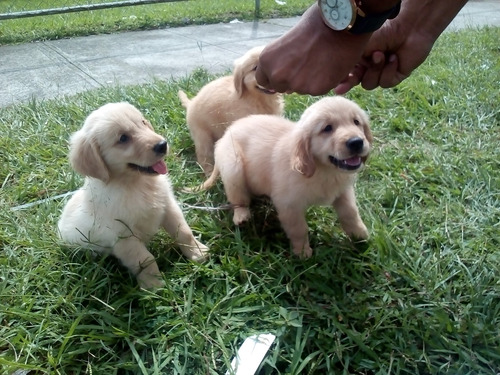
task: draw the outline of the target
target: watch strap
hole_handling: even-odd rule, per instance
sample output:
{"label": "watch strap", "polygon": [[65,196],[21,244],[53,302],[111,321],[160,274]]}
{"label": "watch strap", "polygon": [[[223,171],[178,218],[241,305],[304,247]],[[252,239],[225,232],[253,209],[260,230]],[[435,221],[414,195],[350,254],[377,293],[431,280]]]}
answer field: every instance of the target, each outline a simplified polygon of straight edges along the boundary
{"label": "watch strap", "polygon": [[391,19],[396,17],[399,13],[401,5],[401,0],[395,6],[387,11],[382,13],[372,14],[357,14],[354,24],[348,31],[352,34],[356,34],[369,33],[379,29],[387,19]]}

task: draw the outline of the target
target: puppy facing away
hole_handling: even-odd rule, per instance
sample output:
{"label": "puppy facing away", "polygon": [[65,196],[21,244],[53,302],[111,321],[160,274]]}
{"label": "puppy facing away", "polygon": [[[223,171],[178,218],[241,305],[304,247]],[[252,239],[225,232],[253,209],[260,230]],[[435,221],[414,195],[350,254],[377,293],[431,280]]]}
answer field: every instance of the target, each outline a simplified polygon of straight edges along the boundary
{"label": "puppy facing away", "polygon": [[249,206],[252,196],[269,196],[276,208],[280,222],[291,242],[293,253],[302,257],[310,257],[312,253],[308,237],[308,228],[305,217],[307,207],[314,205],[332,205],[336,211],[342,228],[349,236],[361,239],[368,239],[368,230],[359,215],[355,197],[354,184],[357,172],[362,168],[369,154],[372,142],[368,116],[356,103],[342,97],[325,97],[307,108],[297,123],[273,115],[254,115],[235,121],[215,146],[215,166],[212,174],[200,188],[206,189],[213,185],[220,174],[228,200],[234,208],[233,222],[238,226],[250,218]]}
{"label": "puppy facing away", "polygon": [[182,104],[186,109],[186,120],[192,138],[194,142],[197,160],[206,175],[210,175],[213,168],[214,159],[213,155],[215,142],[222,137],[227,127],[234,121],[252,114],[265,114],[282,115],[284,106],[282,95],[264,88],[256,82],[255,76],[259,55],[265,46],[260,46],[250,50],[234,62],[233,75],[222,77],[211,82],[204,86],[192,100],[188,99],[187,95],[181,90],[178,94]]}
{"label": "puppy facing away", "polygon": [[192,260],[201,261],[205,258],[208,248],[195,239],[173,194],[164,160],[168,148],[166,140],[154,131],[151,125],[135,107],[127,103],[109,103],[91,113],[87,118],[82,128],[71,136],[69,159],[75,171],[85,176],[84,185],[73,195],[64,208],[58,224],[60,236],[67,243],[90,248],[98,252],[114,254],[136,277],[140,286],[146,288],[158,287],[162,285],[161,275],[153,255],[147,250],[146,244],[161,226],[174,238],[185,256]]}

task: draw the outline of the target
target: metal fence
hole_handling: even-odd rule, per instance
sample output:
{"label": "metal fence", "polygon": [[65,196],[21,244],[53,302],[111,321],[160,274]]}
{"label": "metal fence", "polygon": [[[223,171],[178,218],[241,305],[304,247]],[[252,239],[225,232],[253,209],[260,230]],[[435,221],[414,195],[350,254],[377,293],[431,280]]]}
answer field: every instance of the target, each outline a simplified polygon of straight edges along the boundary
{"label": "metal fence", "polygon": [[64,6],[53,8],[48,8],[43,4],[47,2],[40,1],[36,5],[36,2],[30,2],[31,9],[21,8],[23,9],[12,9],[0,14],[0,20],[11,19],[58,14],[95,10],[131,6],[171,2],[184,1],[186,0],[135,0],[113,1],[96,3],[91,1],[87,1],[87,4],[80,4],[82,3],[73,5],[69,4],[70,0]]}
{"label": "metal fence", "polygon": [[[21,9],[17,8],[7,9],[7,11],[0,10],[0,20],[13,19],[49,15],[68,13],[103,9],[150,4],[184,1],[187,0],[134,0],[112,1],[105,2],[101,1],[97,3],[91,0],[87,0],[87,4],[81,4],[83,1],[79,1],[80,4],[71,4],[71,0],[67,0],[66,2],[60,1],[65,5],[58,7],[46,7],[47,1],[41,0],[37,2],[33,1],[30,2],[30,7],[23,6]],[[258,14],[260,9],[260,0],[255,0],[255,13]],[[49,1],[50,4],[54,4],[54,1]]]}

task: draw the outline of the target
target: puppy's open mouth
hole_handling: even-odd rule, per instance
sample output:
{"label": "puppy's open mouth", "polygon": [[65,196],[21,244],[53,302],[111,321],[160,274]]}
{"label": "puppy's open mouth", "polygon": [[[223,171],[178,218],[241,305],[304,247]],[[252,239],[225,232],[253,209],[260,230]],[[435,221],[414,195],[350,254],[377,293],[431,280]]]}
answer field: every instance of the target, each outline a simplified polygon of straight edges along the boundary
{"label": "puppy's open mouth", "polygon": [[353,157],[341,160],[338,159],[330,155],[329,158],[330,162],[336,166],[341,169],[349,170],[351,171],[360,168],[363,162],[362,158],[358,156]]}
{"label": "puppy's open mouth", "polygon": [[158,174],[166,174],[168,171],[167,167],[164,161],[162,159],[154,164],[154,165],[146,167],[135,164],[129,163],[128,165],[129,167],[138,171],[142,173],[155,175]]}
{"label": "puppy's open mouth", "polygon": [[258,84],[256,84],[256,88],[260,90],[262,92],[266,94],[275,94],[278,92],[274,91],[276,90],[268,89]]}

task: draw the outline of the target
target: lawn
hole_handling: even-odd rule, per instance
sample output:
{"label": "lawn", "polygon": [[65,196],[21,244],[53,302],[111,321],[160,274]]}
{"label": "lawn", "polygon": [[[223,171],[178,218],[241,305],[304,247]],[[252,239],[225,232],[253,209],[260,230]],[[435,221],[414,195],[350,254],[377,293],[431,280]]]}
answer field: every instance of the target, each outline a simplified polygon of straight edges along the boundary
{"label": "lawn", "polygon": [[[254,0],[191,0],[175,2],[124,7],[91,11],[25,18],[0,21],[0,45],[5,44],[22,43],[40,40],[55,39],[94,34],[182,26],[193,24],[206,24],[222,22],[228,22],[235,19],[244,20],[253,20],[256,15],[256,6]],[[95,3],[113,3],[108,0],[89,0],[85,1],[67,0],[39,0],[35,2],[31,0],[1,0],[0,5],[0,13],[11,13],[31,10],[56,8]],[[311,0],[288,0],[284,1],[266,0],[260,0],[259,15],[260,19],[296,16],[302,14],[307,7],[311,4]]]}
{"label": "lawn", "polygon": [[[270,332],[278,336],[258,374],[497,374],[500,370],[500,48],[500,27],[447,33],[440,38],[429,59],[412,76],[394,89],[367,91],[357,88],[346,94],[369,113],[375,138],[373,153],[356,186],[360,212],[372,235],[366,243],[352,243],[342,232],[331,209],[314,207],[307,212],[314,257],[305,261],[294,258],[272,207],[264,199],[255,200],[252,221],[240,229],[233,226],[221,183],[205,193],[185,193],[181,188],[200,184],[202,177],[176,92],[180,87],[192,94],[215,77],[202,69],[183,79],[136,86],[101,89],[74,96],[7,107],[0,110],[0,245],[0,372],[7,375],[21,369],[26,374],[224,374],[236,350],[249,334]],[[176,195],[194,232],[211,248],[211,259],[205,264],[189,263],[179,254],[168,235],[160,232],[148,247],[157,258],[166,286],[155,293],[139,290],[133,277],[112,257],[92,257],[88,252],[69,249],[57,239],[56,224],[66,198],[48,199],[79,188],[83,179],[74,173],[67,162],[67,140],[92,110],[107,102],[126,100],[137,106],[169,141],[171,148],[167,161]],[[286,99],[286,116],[295,120],[315,98],[290,94]]]}

